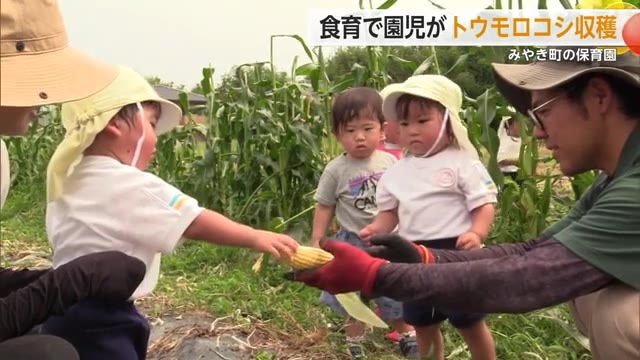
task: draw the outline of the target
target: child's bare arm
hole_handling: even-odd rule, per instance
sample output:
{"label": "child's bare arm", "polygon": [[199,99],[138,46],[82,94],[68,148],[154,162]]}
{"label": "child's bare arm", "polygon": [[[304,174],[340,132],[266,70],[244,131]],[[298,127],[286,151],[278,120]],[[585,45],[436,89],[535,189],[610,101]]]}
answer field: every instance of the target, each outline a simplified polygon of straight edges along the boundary
{"label": "child's bare arm", "polygon": [[385,211],[381,211],[377,214],[372,223],[368,225],[360,231],[359,236],[363,241],[367,241],[371,236],[391,233],[398,223],[397,208],[394,209]]}
{"label": "child's bare arm", "polygon": [[236,222],[220,214],[206,209],[201,212],[187,228],[184,233],[184,237],[193,240],[201,240],[220,245],[249,248],[261,252],[269,253],[278,258],[291,256],[295,253],[298,243],[293,239],[285,235],[267,231],[259,230]]}
{"label": "child's bare arm", "polygon": [[459,237],[457,242],[456,247],[460,249],[468,250],[481,247],[482,243],[487,237],[494,219],[495,211],[495,206],[492,202],[478,207],[471,212],[472,218],[472,225],[470,229]]}
{"label": "child's bare arm", "polygon": [[472,211],[472,226],[469,231],[473,232],[479,235],[483,241],[485,240],[489,234],[491,226],[494,220],[495,212],[495,205],[492,203],[488,203],[477,208]]}
{"label": "child's bare arm", "polygon": [[483,164],[479,160],[475,160],[466,165],[462,166],[459,170],[460,175],[459,186],[465,196],[467,208],[470,212],[472,223],[471,227],[466,232],[459,236],[456,245],[457,249],[469,250],[481,247],[484,240],[488,235],[494,219],[495,207],[497,200],[497,188],[490,175]]}
{"label": "child's bare arm", "polygon": [[319,203],[317,203],[314,214],[313,222],[312,227],[311,246],[318,247],[320,242],[324,237],[326,233],[327,228],[329,225],[334,213],[334,207],[326,205]]}
{"label": "child's bare arm", "polygon": [[380,211],[374,220],[372,224],[379,234],[386,234],[392,232],[394,228],[398,225],[398,221],[397,208],[391,210],[385,211]]}

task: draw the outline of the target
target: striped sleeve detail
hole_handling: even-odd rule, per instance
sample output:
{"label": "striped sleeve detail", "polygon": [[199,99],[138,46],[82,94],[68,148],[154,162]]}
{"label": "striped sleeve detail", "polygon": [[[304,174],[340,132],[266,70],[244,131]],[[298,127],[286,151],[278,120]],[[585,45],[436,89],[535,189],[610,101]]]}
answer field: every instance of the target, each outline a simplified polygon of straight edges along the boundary
{"label": "striped sleeve detail", "polygon": [[189,196],[185,195],[182,193],[175,193],[177,194],[173,195],[169,201],[169,206],[170,206],[176,210],[180,210],[186,201],[190,200],[191,199]]}

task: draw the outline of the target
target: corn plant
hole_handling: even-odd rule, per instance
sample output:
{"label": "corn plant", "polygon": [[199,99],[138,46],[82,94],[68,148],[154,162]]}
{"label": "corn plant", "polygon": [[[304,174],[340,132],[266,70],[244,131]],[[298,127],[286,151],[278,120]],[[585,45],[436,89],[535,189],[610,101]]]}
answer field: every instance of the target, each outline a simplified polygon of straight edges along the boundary
{"label": "corn plant", "polygon": [[173,180],[205,205],[222,212],[232,218],[257,226],[268,227],[275,218],[290,218],[307,207],[303,200],[314,187],[324,160],[321,156],[319,140],[314,134],[322,131],[323,123],[316,117],[321,107],[313,101],[304,100],[306,85],[291,79],[282,82],[275,80],[262,64],[248,64],[237,69],[239,86],[218,90],[213,85],[213,69],[204,69],[201,88],[208,101],[203,111],[207,120],[206,125],[190,122],[159,141],[155,171]]}
{"label": "corn plant", "polygon": [[[11,171],[11,186],[29,186],[33,184],[43,184],[46,178],[46,171],[48,162],[54,152],[57,145],[62,139],[64,135],[64,130],[60,124],[60,106],[47,106],[39,109],[37,116],[29,128],[25,137],[13,137],[4,139],[6,144],[10,159]],[[42,185],[38,186],[43,189]]]}

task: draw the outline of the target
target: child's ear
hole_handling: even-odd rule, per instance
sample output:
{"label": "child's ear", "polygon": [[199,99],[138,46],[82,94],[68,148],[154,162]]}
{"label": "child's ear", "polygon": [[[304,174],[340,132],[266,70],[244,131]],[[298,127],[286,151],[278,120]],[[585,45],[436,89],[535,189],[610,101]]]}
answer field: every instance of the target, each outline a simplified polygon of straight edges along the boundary
{"label": "child's ear", "polygon": [[104,129],[103,132],[111,136],[118,137],[122,135],[124,130],[122,126],[126,126],[126,124],[124,120],[118,118],[114,118],[109,121],[107,125]]}

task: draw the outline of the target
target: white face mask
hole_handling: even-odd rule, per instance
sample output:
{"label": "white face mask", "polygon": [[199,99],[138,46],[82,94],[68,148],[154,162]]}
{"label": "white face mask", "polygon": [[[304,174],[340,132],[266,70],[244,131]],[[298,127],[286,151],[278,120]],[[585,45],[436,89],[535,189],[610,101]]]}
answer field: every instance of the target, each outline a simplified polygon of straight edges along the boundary
{"label": "white face mask", "polygon": [[444,114],[442,123],[438,136],[436,140],[428,151],[423,155],[419,156],[420,157],[425,158],[429,156],[439,143],[442,138],[442,137],[447,126],[447,123],[449,119],[449,116],[448,109],[446,109]]}
{"label": "white face mask", "polygon": [[145,121],[144,110],[140,102],[136,103],[136,104],[139,111],[138,113],[140,118],[140,123],[142,127],[142,133],[140,137],[137,142],[136,149],[135,149],[133,158],[131,164],[131,166],[135,167],[138,161],[143,142],[146,134],[145,133],[145,127],[146,129],[144,122]]}

